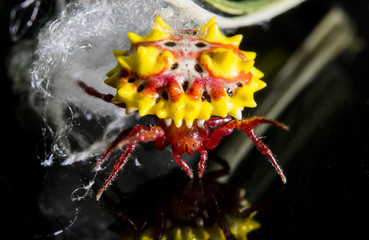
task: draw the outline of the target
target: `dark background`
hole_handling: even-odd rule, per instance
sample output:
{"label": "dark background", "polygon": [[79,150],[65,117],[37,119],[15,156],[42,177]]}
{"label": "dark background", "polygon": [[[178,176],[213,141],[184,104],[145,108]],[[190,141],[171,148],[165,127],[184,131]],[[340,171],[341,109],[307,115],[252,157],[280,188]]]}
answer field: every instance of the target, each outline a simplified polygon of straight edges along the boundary
{"label": "dark background", "polygon": [[[368,51],[369,19],[369,3],[365,1],[318,1],[307,2],[270,22],[267,28],[260,26],[253,27],[248,30],[256,35],[247,38],[248,43],[255,48],[259,55],[263,44],[266,49],[274,44],[283,44],[284,48],[292,52],[296,49],[324,13],[334,5],[342,6],[356,24],[358,37],[364,42],[364,48],[355,55],[344,53],[327,66],[326,70],[336,74],[338,80],[326,87],[319,80],[308,86],[278,119],[290,125],[291,129],[288,133],[275,130],[267,131],[268,143],[279,158],[283,159],[284,152],[289,152],[291,145],[286,143],[298,140],[298,135],[309,131],[309,137],[296,145],[292,157],[297,160],[284,167],[289,180],[287,186],[281,190],[277,198],[273,195],[278,189],[282,189],[282,184],[276,182],[271,191],[264,194],[263,199],[273,199],[273,202],[259,212],[258,219],[262,224],[262,228],[251,234],[250,239],[369,239],[369,212],[367,206],[368,201],[369,173],[368,155],[369,151],[369,57]],[[48,217],[41,213],[39,208],[40,194],[45,186],[45,180],[51,169],[42,167],[38,158],[39,145],[42,139],[41,133],[42,123],[23,103],[20,96],[12,94],[10,80],[7,76],[5,65],[7,54],[13,44],[9,37],[8,30],[10,9],[20,1],[4,1],[0,3],[2,44],[1,50],[2,104],[2,124],[3,128],[2,161],[0,177],[2,189],[1,194],[1,234],[8,239],[54,239],[46,235],[58,229]],[[333,105],[333,92],[347,90],[349,97],[345,94],[340,106]],[[248,187],[248,178],[237,172],[231,181]],[[51,13],[51,4],[43,3],[40,15],[48,17]],[[25,37],[32,37],[44,20],[40,17],[38,22],[27,33]],[[318,111],[318,105],[329,108],[332,103],[332,112],[328,115]],[[258,151],[253,150],[248,158],[260,158]],[[309,128],[310,120],[319,123],[313,128]],[[264,37],[260,42],[257,37]],[[312,99],[318,95],[320,99]],[[60,235],[55,239],[63,239]],[[290,28],[295,30],[292,34]]]}

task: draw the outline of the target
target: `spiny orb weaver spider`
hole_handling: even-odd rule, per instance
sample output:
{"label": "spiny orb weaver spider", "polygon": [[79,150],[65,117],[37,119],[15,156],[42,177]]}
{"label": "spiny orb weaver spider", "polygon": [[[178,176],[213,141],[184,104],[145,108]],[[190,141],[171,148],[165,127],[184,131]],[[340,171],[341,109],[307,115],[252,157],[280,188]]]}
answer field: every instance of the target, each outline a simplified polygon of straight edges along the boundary
{"label": "spiny orb weaver spider", "polygon": [[[270,161],[285,184],[286,178],[271,151],[260,139],[255,133],[253,128],[262,123],[268,123],[287,129],[284,124],[260,117],[254,117],[247,119],[242,119],[242,111],[244,107],[257,107],[253,97],[254,92],[264,88],[266,84],[259,79],[264,75],[253,66],[256,53],[239,50],[239,45],[242,39],[242,35],[227,37],[221,33],[214,17],[206,25],[194,30],[174,30],[158,16],[150,33],[143,37],[130,32],[128,36],[132,47],[127,51],[117,50],[113,51],[118,63],[116,67],[107,73],[106,84],[117,89],[116,95],[103,94],[81,82],[78,83],[87,93],[91,95],[125,108],[127,114],[137,111],[140,116],[151,115],[156,115],[158,119],[158,126],[138,126],[122,131],[110,145],[95,166],[93,170],[99,170],[107,158],[118,148],[127,147],[117,161],[110,175],[96,196],[97,200],[124,166],[137,143],[154,141],[157,149],[162,150],[170,143],[174,160],[179,164],[189,177],[193,179],[193,172],[186,162],[179,156],[184,153],[191,154],[198,151],[202,154],[198,166],[198,174],[200,178],[203,174],[208,156],[207,151],[215,148],[223,137],[232,133],[233,129],[243,130]],[[211,133],[210,128],[216,128]]]}

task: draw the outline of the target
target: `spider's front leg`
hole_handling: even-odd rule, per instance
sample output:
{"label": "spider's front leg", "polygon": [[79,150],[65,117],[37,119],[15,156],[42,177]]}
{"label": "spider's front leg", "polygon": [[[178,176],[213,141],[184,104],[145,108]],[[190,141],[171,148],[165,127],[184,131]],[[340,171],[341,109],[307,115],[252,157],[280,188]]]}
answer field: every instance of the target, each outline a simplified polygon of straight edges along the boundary
{"label": "spider's front leg", "polygon": [[287,180],[283,172],[271,150],[267,147],[255,133],[253,128],[258,125],[264,123],[272,124],[282,128],[288,130],[287,126],[281,123],[261,117],[253,117],[253,118],[242,120],[232,120],[228,122],[224,125],[216,128],[210,137],[208,142],[206,144],[206,148],[210,149],[214,149],[219,143],[222,138],[232,133],[233,129],[237,129],[244,130],[248,136],[261,151],[265,155],[266,155],[280,176],[283,182],[286,184]]}
{"label": "spider's front leg", "polygon": [[[101,99],[106,102],[112,103],[112,102],[111,102],[114,96],[110,94],[104,94],[89,86],[85,83],[81,81],[77,81],[77,83],[88,95]],[[119,107],[124,108],[126,107],[125,104],[121,103],[113,103],[114,104]]]}
{"label": "spider's front leg", "polygon": [[98,170],[101,168],[101,164],[110,156],[115,149],[127,146],[123,153],[116,162],[112,171],[102,187],[97,194],[96,199],[99,200],[102,194],[111,183],[117,175],[119,171],[123,168],[132,152],[136,146],[137,142],[146,142],[155,141],[156,145],[160,145],[165,143],[165,133],[163,129],[157,126],[150,127],[146,126],[136,126],[136,127],[122,131],[114,141],[109,146],[97,163],[94,168],[94,170]]}

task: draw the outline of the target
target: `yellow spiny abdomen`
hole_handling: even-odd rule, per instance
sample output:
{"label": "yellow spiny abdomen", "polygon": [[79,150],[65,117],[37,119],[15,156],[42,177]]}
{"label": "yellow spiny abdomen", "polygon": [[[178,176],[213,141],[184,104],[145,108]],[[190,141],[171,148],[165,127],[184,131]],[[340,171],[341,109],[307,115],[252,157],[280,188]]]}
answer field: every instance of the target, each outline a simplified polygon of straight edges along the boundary
{"label": "yellow spiny abdomen", "polygon": [[207,24],[192,32],[188,31],[174,30],[166,24],[161,18],[157,17],[154,25],[150,33],[143,37],[130,32],[128,36],[131,43],[131,49],[126,51],[114,51],[118,65],[106,74],[108,78],[105,83],[117,89],[117,93],[113,100],[114,103],[124,103],[128,113],[138,110],[140,115],[155,115],[160,118],[172,119],[178,128],[185,121],[188,127],[191,127],[194,120],[208,120],[212,115],[224,117],[230,115],[238,119],[242,117],[241,111],[246,107],[256,107],[253,96],[254,92],[265,87],[265,83],[259,79],[264,75],[254,67],[254,61],[256,54],[252,52],[240,51],[238,47],[242,39],[242,35],[227,37],[221,34],[214,17]]}

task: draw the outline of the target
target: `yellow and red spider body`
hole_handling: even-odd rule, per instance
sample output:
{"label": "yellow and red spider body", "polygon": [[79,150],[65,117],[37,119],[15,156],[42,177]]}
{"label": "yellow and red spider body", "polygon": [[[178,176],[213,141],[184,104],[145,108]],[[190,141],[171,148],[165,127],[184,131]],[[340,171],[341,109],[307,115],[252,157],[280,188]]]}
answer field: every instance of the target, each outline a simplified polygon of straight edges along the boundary
{"label": "yellow and red spider body", "polygon": [[[268,123],[287,128],[284,124],[259,117],[242,120],[242,112],[245,107],[256,107],[253,96],[254,92],[263,88],[266,84],[259,79],[264,75],[254,67],[255,53],[242,51],[238,48],[242,39],[242,35],[227,37],[221,34],[214,17],[206,25],[194,30],[173,30],[158,16],[150,33],[143,37],[137,35],[133,33],[128,33],[128,37],[131,43],[131,49],[124,51],[119,50],[113,51],[118,63],[116,67],[109,71],[105,83],[117,89],[116,96],[101,94],[80,81],[79,85],[89,94],[125,108],[127,114],[137,111],[140,116],[155,115],[159,119],[157,126],[139,126],[123,131],[108,148],[95,167],[96,171],[116,148],[127,146],[124,152],[118,160],[111,174],[98,194],[98,199],[101,195],[122,168],[138,142],[154,141],[156,146],[160,150],[171,144],[173,156],[176,161],[192,179],[193,173],[187,163],[181,159],[180,155],[185,153],[192,154],[198,150],[201,154],[198,175],[202,176],[207,158],[207,150],[215,148],[223,137],[232,133],[233,129],[243,129],[247,134],[269,159],[279,173],[284,183],[286,179],[269,148],[255,135],[253,127],[262,123]],[[209,130],[215,128],[214,132]]]}

